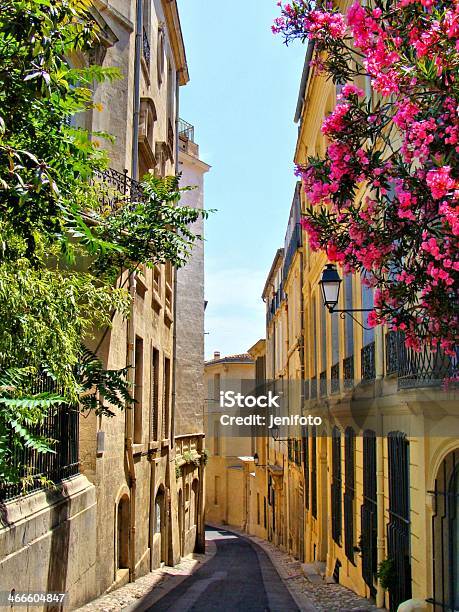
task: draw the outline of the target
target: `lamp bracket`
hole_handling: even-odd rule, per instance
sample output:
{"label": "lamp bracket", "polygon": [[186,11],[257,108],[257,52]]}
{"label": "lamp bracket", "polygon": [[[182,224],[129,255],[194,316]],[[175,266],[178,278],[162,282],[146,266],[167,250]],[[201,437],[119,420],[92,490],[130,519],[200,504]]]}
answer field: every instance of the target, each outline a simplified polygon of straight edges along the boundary
{"label": "lamp bracket", "polygon": [[368,312],[372,312],[373,309],[357,309],[341,310],[337,310],[329,307],[329,311],[331,314],[335,313],[339,313],[340,318],[344,320],[346,315],[349,315],[353,321],[357,323],[361,328],[369,332],[372,328],[367,327],[362,324],[358,319],[350,313],[361,312],[361,313]]}

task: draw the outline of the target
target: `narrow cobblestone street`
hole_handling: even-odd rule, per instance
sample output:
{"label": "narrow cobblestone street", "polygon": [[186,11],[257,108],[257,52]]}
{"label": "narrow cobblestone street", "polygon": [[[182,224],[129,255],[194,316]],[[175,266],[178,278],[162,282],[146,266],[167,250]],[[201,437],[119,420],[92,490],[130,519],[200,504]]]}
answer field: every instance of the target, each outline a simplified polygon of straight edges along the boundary
{"label": "narrow cobblestone street", "polygon": [[113,612],[117,611],[130,612],[237,612],[367,612],[378,609],[372,604],[341,585],[323,581],[305,573],[302,564],[264,540],[222,527],[208,527],[206,531],[206,555],[194,555],[182,560],[175,568],[165,567],[155,571],[80,608],[79,612]]}

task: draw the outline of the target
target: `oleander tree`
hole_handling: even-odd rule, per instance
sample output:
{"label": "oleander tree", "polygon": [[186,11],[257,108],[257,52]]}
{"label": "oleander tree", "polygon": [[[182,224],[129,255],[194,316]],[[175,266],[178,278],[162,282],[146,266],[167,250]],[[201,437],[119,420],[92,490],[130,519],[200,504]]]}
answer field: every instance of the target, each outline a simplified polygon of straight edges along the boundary
{"label": "oleander tree", "polygon": [[[329,260],[342,265],[345,273],[363,273],[364,282],[374,288],[374,308],[369,317],[370,325],[387,324],[391,330],[403,330],[407,346],[418,350],[426,343],[454,356],[458,330],[459,140],[459,3],[455,0],[372,0],[367,3],[355,1],[344,14],[324,0],[298,0],[288,4],[278,3],[281,13],[273,25],[273,33],[282,35],[286,44],[298,39],[314,46],[313,66],[336,83],[340,92],[334,111],[324,119],[321,129],[327,140],[325,157],[310,157],[305,165],[296,168],[307,195],[308,207],[302,223],[308,234],[312,249],[325,251]],[[371,82],[371,101],[357,85],[364,79]]]}

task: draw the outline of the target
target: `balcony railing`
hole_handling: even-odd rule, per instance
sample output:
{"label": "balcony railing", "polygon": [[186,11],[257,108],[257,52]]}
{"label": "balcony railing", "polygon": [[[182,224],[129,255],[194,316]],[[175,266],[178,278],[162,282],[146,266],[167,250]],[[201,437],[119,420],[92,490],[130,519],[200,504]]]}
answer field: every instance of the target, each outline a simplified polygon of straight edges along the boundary
{"label": "balcony railing", "polygon": [[[53,447],[54,453],[39,453],[28,447],[14,447],[11,463],[17,470],[22,481],[12,484],[0,484],[0,501],[7,501],[20,495],[33,492],[41,489],[45,486],[47,481],[57,484],[64,479],[78,474],[79,470],[78,450],[79,446],[79,413],[78,408],[67,404],[60,404],[50,409],[49,414],[40,424],[30,428],[30,433],[56,441]],[[46,375],[39,375],[33,386],[32,393],[57,392],[55,382]]]}
{"label": "balcony railing", "polygon": [[315,376],[311,378],[310,385],[310,398],[312,399],[316,399],[317,397],[317,379]]}
{"label": "balcony railing", "polygon": [[100,191],[98,194],[100,204],[102,208],[108,208],[114,211],[127,204],[142,201],[144,198],[141,183],[129,177],[126,169],[123,174],[111,168],[106,170],[94,172],[94,184],[100,185]]}
{"label": "balcony railing", "polygon": [[184,136],[184,137],[192,142],[194,142],[194,129],[195,129],[193,125],[180,118],[179,121],[178,126],[178,130],[179,136]]}
{"label": "balcony railing", "polygon": [[326,370],[320,373],[320,396],[323,397],[327,395],[327,372]]}
{"label": "balcony railing", "polygon": [[340,365],[341,364],[337,363],[331,367],[331,392],[332,394],[337,393],[340,391]]}
{"label": "balcony railing", "polygon": [[375,361],[375,343],[374,341],[364,346],[361,350],[361,377],[363,381],[369,381],[374,380],[376,376]]}
{"label": "balcony railing", "polygon": [[283,275],[284,279],[286,278],[296,251],[302,246],[302,235],[300,222],[295,225],[291,236],[285,253],[283,271]]}
{"label": "balcony railing", "polygon": [[397,374],[399,369],[398,352],[398,335],[396,331],[391,331],[386,333],[385,340],[385,351],[386,371],[386,375]]}
{"label": "balcony railing", "polygon": [[150,68],[151,56],[151,51],[149,37],[147,32],[144,28],[143,30],[142,45],[142,51],[143,57],[148,67],[149,68]]}
{"label": "balcony railing", "polygon": [[405,341],[404,334],[391,332],[390,340],[386,339],[386,367],[389,374],[387,363],[389,359],[391,368],[395,367],[394,361],[397,365],[398,381],[399,388],[433,387],[442,385],[443,381],[457,372],[458,366],[458,351],[454,357],[447,355],[440,349],[434,350],[425,344],[419,352],[405,346]]}
{"label": "balcony railing", "polygon": [[343,359],[343,370],[344,388],[349,389],[353,388],[354,384],[354,354]]}

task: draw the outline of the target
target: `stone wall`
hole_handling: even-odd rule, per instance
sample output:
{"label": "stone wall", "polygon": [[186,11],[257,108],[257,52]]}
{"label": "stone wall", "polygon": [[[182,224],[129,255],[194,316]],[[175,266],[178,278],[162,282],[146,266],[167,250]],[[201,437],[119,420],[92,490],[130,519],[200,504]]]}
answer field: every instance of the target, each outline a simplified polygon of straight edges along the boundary
{"label": "stone wall", "polygon": [[[0,591],[31,591],[68,592],[67,604],[73,609],[96,596],[99,592],[97,585],[96,566],[96,501],[95,488],[85,477],[81,475],[63,482],[62,492],[41,491],[10,502],[1,507],[0,540]],[[46,608],[34,605],[32,609],[38,611]]]}

